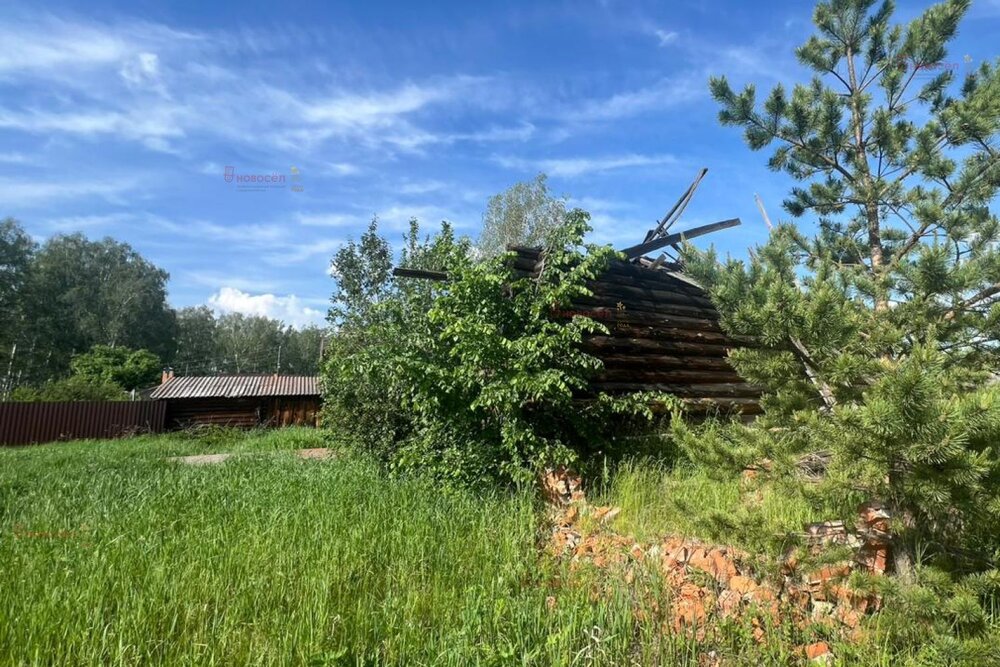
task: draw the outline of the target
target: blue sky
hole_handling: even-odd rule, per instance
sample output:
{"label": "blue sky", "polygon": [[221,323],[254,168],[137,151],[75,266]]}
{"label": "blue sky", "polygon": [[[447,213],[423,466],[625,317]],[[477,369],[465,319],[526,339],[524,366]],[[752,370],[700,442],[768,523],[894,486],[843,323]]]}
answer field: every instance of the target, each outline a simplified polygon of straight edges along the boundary
{"label": "blue sky", "polygon": [[[593,213],[594,241],[633,244],[675,200],[703,165],[711,170],[678,228],[739,216],[744,226],[711,237],[719,249],[740,255],[767,235],[752,195],[760,192],[772,218],[784,218],[779,205],[791,183],[765,168],[766,155],[746,149],[737,130],[720,127],[706,87],[709,74],[726,74],[735,83],[756,82],[760,88],[803,79],[792,50],[810,34],[811,2],[676,2],[399,3],[101,2],[0,4],[0,216],[13,215],[40,241],[54,234],[81,231],[92,238],[110,236],[127,242],[170,273],[170,300],[175,307],[206,303],[219,310],[266,314],[297,325],[322,320],[333,284],[327,272],[331,253],[377,214],[389,239],[397,240],[412,215],[430,227],[447,218],[462,232],[477,236],[487,197],[544,170],[554,191]],[[967,18],[949,59],[963,65],[997,57],[1000,0],[979,0]],[[285,174],[285,188],[245,192],[222,176],[227,165],[240,174]],[[927,4],[901,1],[896,19],[911,19]],[[301,191],[292,191],[291,168],[298,168]]]}

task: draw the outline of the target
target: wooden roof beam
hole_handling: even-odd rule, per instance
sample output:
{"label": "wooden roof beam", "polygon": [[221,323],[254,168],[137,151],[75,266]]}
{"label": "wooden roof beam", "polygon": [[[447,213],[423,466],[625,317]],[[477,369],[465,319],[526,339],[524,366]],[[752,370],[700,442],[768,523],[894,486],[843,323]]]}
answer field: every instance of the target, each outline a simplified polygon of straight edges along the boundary
{"label": "wooden roof beam", "polygon": [[392,270],[393,277],[400,277],[422,279],[438,281],[448,281],[448,275],[446,272],[397,267]]}
{"label": "wooden roof beam", "polygon": [[684,231],[656,238],[646,242],[620,250],[630,260],[635,259],[650,252],[694,238],[732,227],[738,226],[742,223],[739,218],[735,218],[697,227]]}

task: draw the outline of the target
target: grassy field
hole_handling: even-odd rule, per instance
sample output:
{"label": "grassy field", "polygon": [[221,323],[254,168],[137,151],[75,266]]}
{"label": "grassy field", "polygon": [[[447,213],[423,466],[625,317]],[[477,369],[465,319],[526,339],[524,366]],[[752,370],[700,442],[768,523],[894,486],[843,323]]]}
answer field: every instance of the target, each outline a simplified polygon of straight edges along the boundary
{"label": "grassy field", "polygon": [[[655,571],[638,587],[609,571],[573,569],[542,550],[549,533],[535,490],[486,493],[448,489],[423,478],[394,479],[361,457],[341,455],[325,460],[300,460],[291,450],[331,445],[320,431],[291,429],[247,434],[216,431],[198,437],[175,435],[0,450],[0,665],[694,665],[712,649],[733,665],[801,663],[802,635],[773,634],[760,646],[739,626],[706,647],[639,618],[669,606],[669,594],[658,586]],[[591,502],[622,507],[613,529],[645,542],[670,533],[730,544],[764,557],[781,553],[780,536],[836,509],[814,507],[803,497],[681,469],[669,471],[649,462],[626,465],[590,491]],[[867,645],[834,647],[843,664],[893,665],[920,648],[890,649],[875,617]],[[194,466],[168,461],[167,456],[240,452],[223,464]]]}
{"label": "grassy field", "polygon": [[[561,586],[560,568],[539,558],[539,510],[533,493],[485,495],[443,490],[428,481],[391,479],[362,460],[301,461],[283,450],[326,445],[317,431],[290,430],[239,436],[222,434],[196,439],[180,436],[143,437],[122,441],[69,443],[0,451],[0,664],[116,665],[121,664],[329,665],[380,664],[673,664],[689,655],[685,644],[655,642],[635,623],[628,594],[604,591],[598,605],[587,585]],[[220,465],[190,466],[166,461],[165,456],[239,450],[247,454]],[[553,609],[546,601],[550,595],[559,599]]]}

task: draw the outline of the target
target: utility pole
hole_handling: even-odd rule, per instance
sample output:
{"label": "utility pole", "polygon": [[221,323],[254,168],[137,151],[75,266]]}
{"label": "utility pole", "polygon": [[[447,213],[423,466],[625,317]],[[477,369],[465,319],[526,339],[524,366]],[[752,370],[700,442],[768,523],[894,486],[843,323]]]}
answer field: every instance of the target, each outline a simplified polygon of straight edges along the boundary
{"label": "utility pole", "polygon": [[280,374],[281,370],[281,359],[282,345],[283,344],[279,343],[277,353],[277,363],[276,374]]}

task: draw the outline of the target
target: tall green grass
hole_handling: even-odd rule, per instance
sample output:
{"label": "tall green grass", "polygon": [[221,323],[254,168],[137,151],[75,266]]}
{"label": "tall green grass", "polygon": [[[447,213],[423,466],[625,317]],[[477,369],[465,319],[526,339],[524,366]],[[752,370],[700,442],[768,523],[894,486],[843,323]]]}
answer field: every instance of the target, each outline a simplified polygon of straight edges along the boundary
{"label": "tall green grass", "polygon": [[[721,634],[701,644],[663,631],[655,609],[669,610],[669,596],[652,568],[629,585],[619,571],[576,568],[542,554],[548,532],[534,491],[481,493],[445,488],[428,479],[391,477],[365,459],[345,455],[322,461],[300,461],[290,450],[329,444],[321,431],[291,429],[247,434],[223,431],[0,450],[0,665],[697,665],[713,650],[733,665],[797,663],[806,633],[783,627],[758,646],[747,627],[729,623]],[[646,542],[670,532],[735,545],[766,556],[777,553],[767,537],[827,516],[805,497],[639,462],[621,467],[591,499],[624,508],[613,527]],[[917,654],[918,647],[888,648],[881,630],[862,646],[836,645],[837,655],[851,662],[886,665]],[[213,452],[239,452],[224,464],[193,466],[167,461],[166,457]],[[637,609],[653,622],[637,621]]]}
{"label": "tall green grass", "polygon": [[654,461],[643,460],[624,462],[594,496],[594,502],[622,507],[622,511],[615,523],[616,529],[646,541],[671,534],[727,544],[776,558],[781,554],[787,534],[803,530],[804,524],[836,518],[850,518],[853,507],[836,507],[821,497],[807,496],[802,490],[743,481],[738,477],[712,476],[702,469],[669,468]]}
{"label": "tall green grass", "polygon": [[[122,441],[73,443],[0,451],[0,664],[127,665],[596,664],[674,664],[694,656],[684,644],[663,645],[633,619],[633,603],[625,589],[603,587],[599,600],[586,582],[565,586],[566,573],[539,555],[539,517],[532,492],[478,494],[441,488],[427,479],[392,479],[362,459],[303,461],[279,450],[324,445],[318,431],[289,431],[193,439],[183,436],[145,437]],[[248,453],[219,465],[191,466],[165,461],[167,455],[237,450]]]}

